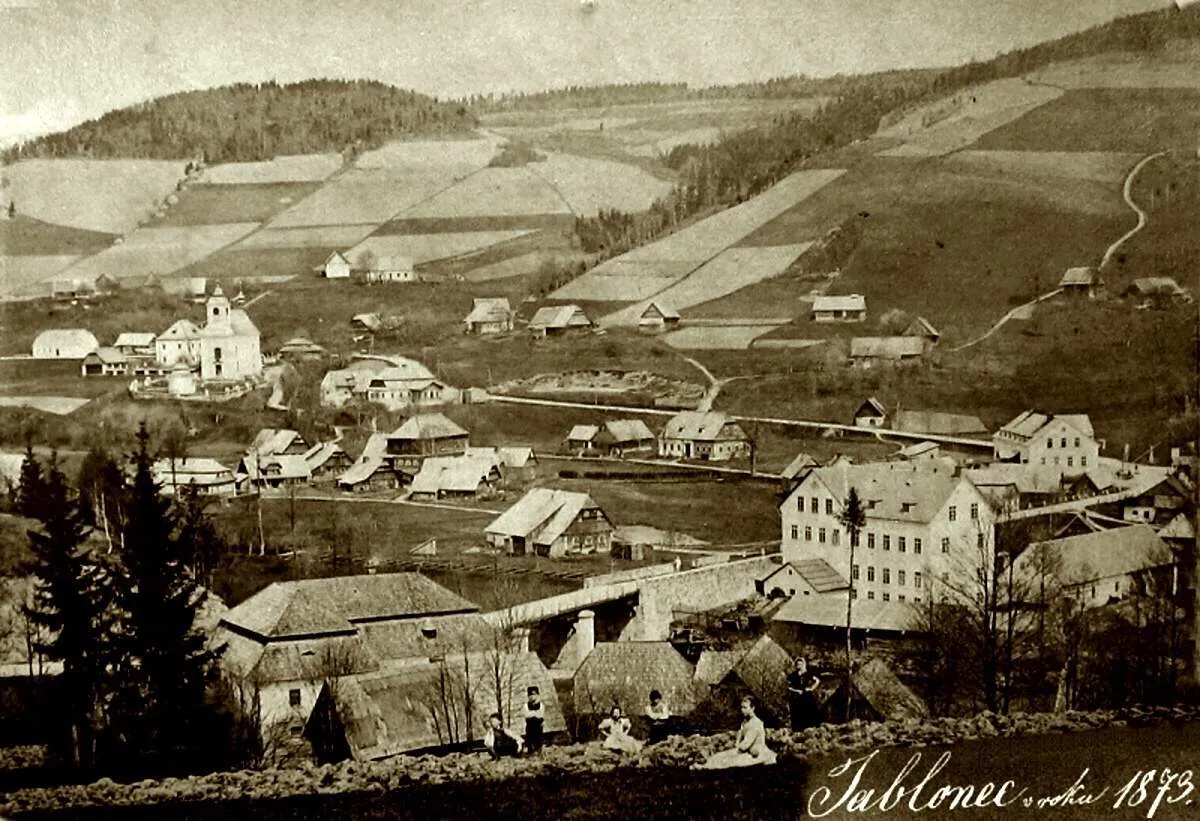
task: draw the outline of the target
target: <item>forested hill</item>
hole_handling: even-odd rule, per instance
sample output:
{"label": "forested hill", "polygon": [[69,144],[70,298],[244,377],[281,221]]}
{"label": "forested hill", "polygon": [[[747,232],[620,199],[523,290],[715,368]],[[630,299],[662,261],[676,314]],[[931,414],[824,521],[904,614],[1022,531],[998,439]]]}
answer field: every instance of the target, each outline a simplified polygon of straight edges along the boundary
{"label": "forested hill", "polygon": [[459,104],[442,103],[430,97],[374,81],[311,80],[294,84],[240,84],[208,90],[179,93],[111,112],[61,133],[44,136],[6,150],[2,156],[5,161],[35,157],[189,159],[202,157],[208,162],[256,161],[284,155],[370,149],[397,138],[464,133],[476,125],[475,117]]}

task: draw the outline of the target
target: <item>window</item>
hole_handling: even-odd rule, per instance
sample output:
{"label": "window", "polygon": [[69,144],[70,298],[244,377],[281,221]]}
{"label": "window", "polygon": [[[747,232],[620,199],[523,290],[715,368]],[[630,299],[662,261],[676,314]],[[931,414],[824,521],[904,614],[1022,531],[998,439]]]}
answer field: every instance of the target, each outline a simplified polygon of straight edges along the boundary
{"label": "window", "polygon": [[823,526],[818,530],[819,542],[823,544],[826,542],[826,530]]}
{"label": "window", "polygon": [[810,511],[815,514],[819,512],[819,501],[817,497],[811,497],[810,502]]}
{"label": "window", "polygon": [[301,706],[301,690],[297,688],[298,689],[290,689],[288,694],[289,700],[289,706],[297,708]]}
{"label": "window", "polygon": [[1045,456],[1041,457],[1041,462],[1042,466],[1047,464],[1047,460]]}
{"label": "window", "polygon": [[825,500],[825,515],[833,515],[833,501],[830,497]]}
{"label": "window", "polygon": [[1079,437],[1074,438],[1074,446],[1075,448],[1079,448],[1081,442]]}
{"label": "window", "polygon": [[890,551],[891,547],[891,540],[890,535],[886,534],[883,537],[883,550]]}
{"label": "window", "polygon": [[804,531],[804,537],[805,541],[812,541],[812,530],[811,526],[805,526]]}
{"label": "window", "polygon": [[1063,437],[1060,442],[1060,446],[1065,449],[1067,446],[1067,438]]}
{"label": "window", "polygon": [[1087,465],[1087,456],[1085,455],[1080,457],[1080,463],[1081,467],[1086,467]]}
{"label": "window", "polygon": [[868,591],[867,596],[868,600],[873,600],[875,599],[875,595],[874,591]]}
{"label": "window", "polygon": [[868,566],[867,571],[867,582],[875,582],[875,570],[874,566]]}
{"label": "window", "polygon": [[904,586],[906,582],[906,572],[903,570],[898,570],[897,575],[897,584],[900,586]]}
{"label": "window", "polygon": [[858,580],[860,577],[860,568],[858,564],[852,565],[852,570],[851,574],[853,580]]}
{"label": "window", "polygon": [[1059,465],[1060,463],[1060,457],[1056,456],[1055,456],[1053,460],[1053,464],[1055,465]]}
{"label": "window", "polygon": [[948,512],[948,520],[951,522],[955,522],[957,518],[957,511],[956,506],[950,506]]}
{"label": "window", "polygon": [[867,534],[867,544],[869,549],[874,549],[876,545],[875,544],[875,535],[872,531]]}
{"label": "window", "polygon": [[1069,456],[1067,458],[1067,466],[1069,467],[1073,467],[1073,463],[1074,461],[1073,457]]}
{"label": "window", "polygon": [[840,529],[834,528],[831,533],[831,541],[833,545],[840,545]]}
{"label": "window", "polygon": [[915,596],[913,600],[916,604],[921,602],[921,597],[917,596]]}
{"label": "window", "polygon": [[860,543],[860,534],[851,530],[850,535],[850,540],[853,547],[858,547]]}
{"label": "window", "polygon": [[851,588],[850,594],[852,600],[856,600],[858,597],[858,591],[855,589]]}
{"label": "window", "polygon": [[977,503],[972,503],[970,506],[970,518],[973,520],[978,520],[979,516],[979,507]]}
{"label": "window", "polygon": [[890,593],[888,592],[883,592],[882,595],[882,599],[885,603],[886,602],[890,601]]}
{"label": "window", "polygon": [[791,540],[798,540],[799,533],[799,529],[797,525],[791,525]]}
{"label": "window", "polygon": [[902,553],[907,552],[906,537],[900,536],[898,539],[898,551]]}
{"label": "window", "polygon": [[890,568],[882,568],[882,583],[889,584],[891,580],[890,575]]}
{"label": "window", "polygon": [[797,496],[796,503],[797,501],[797,512],[804,512],[805,507],[804,506],[804,496]]}
{"label": "window", "polygon": [[941,552],[944,554],[948,554],[950,551],[950,542],[949,538],[943,538],[941,542]]}
{"label": "window", "polygon": [[985,544],[985,537],[982,531],[977,534],[977,548],[982,549]]}
{"label": "window", "polygon": [[913,578],[914,586],[920,590],[922,586],[922,573],[919,571],[915,571]]}
{"label": "window", "polygon": [[898,597],[898,601],[903,602],[907,601],[906,600],[906,596],[903,594],[899,594]]}
{"label": "window", "polygon": [[917,555],[921,555],[922,551],[922,539],[919,537],[915,537],[913,541],[913,552]]}
{"label": "window", "polygon": [[1052,438],[1047,441],[1047,449],[1053,449],[1054,445],[1054,441]]}

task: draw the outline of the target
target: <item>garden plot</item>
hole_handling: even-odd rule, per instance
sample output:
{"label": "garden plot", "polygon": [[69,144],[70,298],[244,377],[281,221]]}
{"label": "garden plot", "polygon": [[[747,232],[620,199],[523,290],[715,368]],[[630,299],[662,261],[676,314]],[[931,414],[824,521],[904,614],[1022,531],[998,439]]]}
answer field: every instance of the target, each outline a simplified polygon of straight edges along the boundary
{"label": "garden plot", "polygon": [[942,156],[972,144],[991,131],[1006,125],[1062,95],[1062,90],[1045,86],[1034,85],[1023,79],[1014,78],[997,81],[963,91],[951,98],[915,110],[896,123],[877,132],[876,136],[882,138],[904,138],[906,143],[880,152],[878,156],[897,157],[919,157]]}
{"label": "garden plot", "polygon": [[235,223],[231,224],[183,227],[148,228],[135,231],[122,243],[84,260],[69,269],[70,277],[86,279],[105,274],[117,279],[142,278],[149,276],[167,276],[202,259],[231,244],[258,228],[259,223]]}
{"label": "garden plot", "polygon": [[331,225],[288,228],[269,227],[248,236],[235,247],[238,249],[297,248],[348,248],[358,243],[371,234],[377,227],[374,223],[359,225]]}
{"label": "garden plot", "polygon": [[[729,248],[671,286],[652,295],[654,301],[678,311],[723,297],[736,291],[783,273],[812,243],[804,243],[782,246]],[[644,300],[601,319],[601,324],[607,326],[636,325],[639,317],[651,300]]]}
{"label": "garden plot", "polygon": [[553,187],[574,213],[590,217],[602,209],[614,209],[632,213],[647,210],[654,201],[670,192],[672,185],[635,166],[620,162],[552,152],[547,154],[545,160],[530,164],[526,167]]}
{"label": "garden plot", "polygon": [[73,255],[40,256],[0,256],[0,298],[15,296],[27,296],[49,293],[43,283],[81,258]]}
{"label": "garden plot", "polygon": [[683,350],[742,350],[750,348],[755,339],[775,330],[777,326],[752,325],[745,326],[687,327],[666,334],[662,339],[671,347]]}
{"label": "garden plot", "polygon": [[125,234],[151,216],[184,176],[184,163],[180,161],[57,159],[34,159],[21,161],[0,170],[0,175],[8,184],[8,193],[20,213],[51,223],[113,234]]}
{"label": "garden plot", "polygon": [[205,169],[200,179],[201,183],[220,184],[256,184],[316,182],[323,181],[342,167],[343,159],[340,154],[313,154],[276,157],[270,161],[221,164]]}
{"label": "garden plot", "polygon": [[571,212],[566,203],[553,187],[526,166],[511,168],[484,168],[438,194],[404,212],[404,218],[452,218],[493,215],[500,216],[553,214]]}
{"label": "garden plot", "polygon": [[363,153],[355,163],[355,167],[364,170],[377,169],[398,170],[429,169],[446,170],[464,174],[487,166],[503,142],[502,138],[495,135],[486,135],[480,138],[461,140],[448,139],[440,140],[394,141],[374,150]]}
{"label": "garden plot", "polygon": [[350,259],[355,262],[365,253],[372,253],[378,258],[400,257],[405,258],[416,264],[455,257],[473,252],[532,233],[526,230],[398,235],[394,234],[370,236],[347,252]]}
{"label": "garden plot", "polygon": [[365,170],[353,169],[328,182],[319,190],[272,220],[271,228],[289,227],[372,224],[379,225],[453,184],[457,177],[435,171],[402,171],[378,169]]}

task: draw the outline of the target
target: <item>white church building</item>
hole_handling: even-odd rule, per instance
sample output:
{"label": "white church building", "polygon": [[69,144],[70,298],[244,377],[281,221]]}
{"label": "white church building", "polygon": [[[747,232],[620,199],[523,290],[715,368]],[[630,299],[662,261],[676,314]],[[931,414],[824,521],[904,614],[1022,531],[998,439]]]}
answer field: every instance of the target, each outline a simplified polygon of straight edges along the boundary
{"label": "white church building", "polygon": [[187,319],[179,319],[155,340],[156,361],[164,367],[183,365],[199,370],[200,381],[239,381],[262,377],[263,369],[259,331],[244,310],[232,307],[219,285],[205,303],[205,324],[199,326]]}

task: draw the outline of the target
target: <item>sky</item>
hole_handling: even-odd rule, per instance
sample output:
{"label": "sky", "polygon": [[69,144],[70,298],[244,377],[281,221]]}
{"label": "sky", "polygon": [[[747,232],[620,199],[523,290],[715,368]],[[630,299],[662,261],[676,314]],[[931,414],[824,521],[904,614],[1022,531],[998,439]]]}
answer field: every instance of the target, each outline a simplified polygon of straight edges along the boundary
{"label": "sky", "polygon": [[653,80],[712,85],[798,74],[818,76],[893,68],[955,64],[1070,33],[1113,18],[1166,5],[1171,0],[0,0],[0,49],[6,69],[0,73],[0,143],[68,127],[111,110],[171,92],[266,80],[289,82],[316,77],[376,79],[444,98],[476,93]]}

